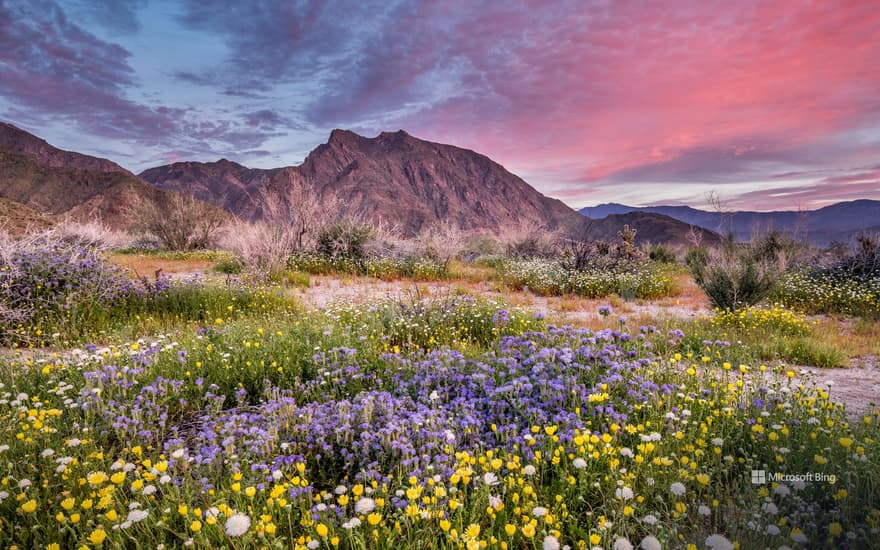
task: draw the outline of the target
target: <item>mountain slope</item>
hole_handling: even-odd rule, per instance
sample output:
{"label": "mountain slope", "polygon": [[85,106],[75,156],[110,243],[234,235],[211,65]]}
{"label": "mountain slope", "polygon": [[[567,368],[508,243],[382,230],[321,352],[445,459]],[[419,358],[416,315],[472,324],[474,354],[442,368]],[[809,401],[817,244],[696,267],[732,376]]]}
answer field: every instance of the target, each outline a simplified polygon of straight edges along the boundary
{"label": "mountain slope", "polygon": [[7,208],[10,225],[24,223],[28,220],[11,220],[16,216],[32,217],[31,212],[45,214],[50,219],[55,216],[66,216],[82,220],[100,220],[114,228],[128,227],[132,224],[131,214],[140,206],[169,198],[169,192],[158,189],[108,160],[61,150],[30,134],[9,124],[0,123],[0,199],[17,202],[23,208]]}
{"label": "mountain slope", "polygon": [[737,211],[722,213],[704,211],[685,206],[664,206],[634,207],[613,203],[584,208],[579,211],[582,215],[598,219],[611,215],[637,212],[662,214],[684,222],[715,231],[732,231],[736,238],[745,239],[757,231],[772,229],[796,232],[816,244],[824,245],[834,241],[846,241],[859,232],[867,231],[880,224],[880,201],[866,199],[838,203],[812,211],[797,212],[793,211],[760,212],[746,211]]}
{"label": "mountain slope", "polygon": [[0,122],[0,150],[22,154],[31,158],[45,166],[55,168],[66,168],[98,172],[119,172],[131,175],[128,171],[110,160],[62,150],[52,146],[45,141],[15,126],[4,122]]}
{"label": "mountain slope", "polygon": [[160,188],[189,193],[204,200],[222,200],[225,207],[235,214],[247,218],[258,216],[257,199],[261,188],[283,189],[291,185],[301,185],[323,197],[334,197],[345,210],[340,213],[374,220],[381,219],[400,226],[404,233],[415,234],[424,227],[445,221],[465,230],[485,230],[496,232],[519,226],[546,226],[551,229],[567,228],[581,223],[574,212],[560,201],[543,196],[525,182],[485,156],[457,147],[419,140],[402,131],[367,138],[346,130],[333,130],[327,143],[315,148],[300,166],[268,170],[249,169],[225,160],[214,163],[184,163],[154,168],[141,173],[140,177]]}

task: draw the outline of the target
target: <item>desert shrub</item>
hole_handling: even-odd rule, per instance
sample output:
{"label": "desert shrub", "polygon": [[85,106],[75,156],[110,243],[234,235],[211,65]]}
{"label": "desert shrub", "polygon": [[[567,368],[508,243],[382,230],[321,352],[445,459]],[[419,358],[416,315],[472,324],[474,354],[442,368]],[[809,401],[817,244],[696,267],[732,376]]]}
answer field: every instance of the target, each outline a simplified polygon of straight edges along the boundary
{"label": "desert shrub", "polygon": [[120,249],[130,246],[134,240],[132,236],[126,232],[114,229],[98,220],[79,222],[66,218],[54,226],[49,232],[58,239],[68,244],[89,247],[105,250]]}
{"label": "desert shrub", "polygon": [[136,285],[119,268],[106,263],[97,249],[79,247],[41,239],[30,241],[14,241],[6,239],[0,247],[0,341],[7,343],[25,343],[42,340],[75,318],[80,321],[99,313],[106,304],[136,291]]}
{"label": "desert shrub", "polygon": [[664,263],[671,264],[676,263],[677,259],[675,252],[673,250],[666,246],[658,244],[653,244],[648,247],[647,254],[651,261],[659,263]]}
{"label": "desert shrub", "polygon": [[187,195],[175,193],[167,193],[159,196],[156,201],[140,205],[134,215],[135,228],[141,232],[158,240],[165,249],[172,250],[188,250],[209,248],[215,241],[218,231],[227,217],[221,209]]}
{"label": "desert shrub", "polygon": [[466,259],[472,261],[479,258],[488,257],[500,254],[503,249],[499,242],[493,236],[486,234],[476,234],[468,237],[465,241],[463,255]]}
{"label": "desert shrub", "polygon": [[772,233],[766,236],[744,244],[736,244],[730,241],[718,248],[708,250],[702,249],[691,250],[687,255],[686,262],[696,282],[707,295],[713,306],[721,309],[733,311],[756,304],[768,297],[785,269],[786,265],[785,255],[777,235]]}
{"label": "desert shrub", "polygon": [[366,257],[366,246],[372,234],[371,229],[367,226],[348,221],[341,221],[324,228],[319,232],[315,249],[317,253],[331,259],[345,259],[355,261],[360,261]]}

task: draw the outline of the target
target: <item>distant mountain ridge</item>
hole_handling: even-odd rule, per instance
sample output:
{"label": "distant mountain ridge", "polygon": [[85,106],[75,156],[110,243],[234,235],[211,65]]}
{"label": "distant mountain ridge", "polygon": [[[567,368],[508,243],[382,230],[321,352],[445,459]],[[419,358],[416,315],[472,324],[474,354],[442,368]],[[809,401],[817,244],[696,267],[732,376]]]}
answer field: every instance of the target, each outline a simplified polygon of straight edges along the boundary
{"label": "distant mountain ridge", "polygon": [[813,211],[783,211],[761,212],[750,211],[710,212],[686,206],[660,206],[634,207],[616,203],[607,203],[578,210],[581,214],[594,219],[602,219],[608,216],[640,212],[666,215],[688,224],[723,233],[731,231],[737,239],[746,239],[756,231],[765,231],[771,229],[797,233],[815,244],[826,245],[835,241],[843,243],[862,231],[872,232],[880,231],[880,201],[864,199],[833,204]]}

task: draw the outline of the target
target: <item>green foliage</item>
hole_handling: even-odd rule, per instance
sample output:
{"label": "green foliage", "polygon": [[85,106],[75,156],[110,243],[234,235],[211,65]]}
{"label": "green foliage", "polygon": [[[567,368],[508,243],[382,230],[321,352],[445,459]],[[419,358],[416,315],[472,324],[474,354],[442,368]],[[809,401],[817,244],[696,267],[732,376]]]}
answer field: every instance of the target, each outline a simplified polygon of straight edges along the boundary
{"label": "green foliage", "polygon": [[615,294],[627,299],[646,298],[656,298],[671,295],[675,289],[669,272],[654,266],[645,265],[641,266],[614,267],[579,270],[570,269],[561,262],[553,260],[534,259],[530,260],[506,260],[496,267],[504,282],[516,289],[526,289],[540,295],[554,295],[575,294],[590,298],[598,298]]}
{"label": "green foliage", "polygon": [[810,313],[839,314],[853,315],[873,319],[880,318],[880,241],[863,235],[857,241],[855,249],[851,254],[836,264],[828,268],[811,268],[807,266],[791,270],[783,276],[773,295],[773,299],[790,307]]}
{"label": "green foliage", "polygon": [[651,261],[658,263],[674,264],[677,260],[676,254],[669,247],[658,244],[653,244],[648,247],[648,256]]}
{"label": "green foliage", "polygon": [[343,259],[357,262],[364,259],[366,255],[365,247],[373,232],[368,226],[356,224],[352,222],[342,221],[328,226],[321,230],[317,237],[316,249],[317,253],[331,259]]}
{"label": "green foliage", "polygon": [[708,296],[713,306],[720,309],[734,311],[759,303],[770,295],[784,268],[784,256],[780,239],[774,232],[770,235],[743,245],[728,242],[719,249],[709,251],[698,249],[687,252],[686,261],[696,282]]}
{"label": "green foliage", "polygon": [[231,275],[237,275],[242,273],[245,267],[243,262],[237,258],[227,258],[219,261],[212,267],[215,272]]}

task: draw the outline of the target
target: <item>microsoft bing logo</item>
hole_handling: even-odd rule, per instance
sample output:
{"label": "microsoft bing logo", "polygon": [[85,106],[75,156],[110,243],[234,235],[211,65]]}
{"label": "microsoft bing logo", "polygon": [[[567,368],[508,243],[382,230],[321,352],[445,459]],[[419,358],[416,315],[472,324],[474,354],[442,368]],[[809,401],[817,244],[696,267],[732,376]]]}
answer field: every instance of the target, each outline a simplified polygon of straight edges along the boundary
{"label": "microsoft bing logo", "polygon": [[767,484],[766,474],[766,470],[751,470],[751,480],[752,484]]}

